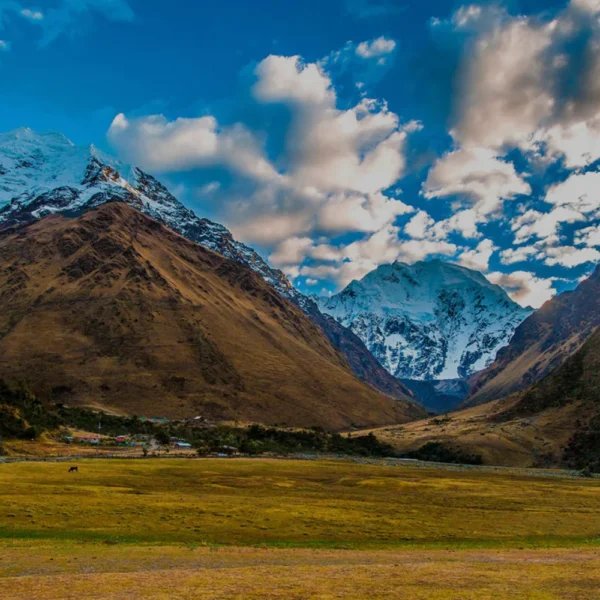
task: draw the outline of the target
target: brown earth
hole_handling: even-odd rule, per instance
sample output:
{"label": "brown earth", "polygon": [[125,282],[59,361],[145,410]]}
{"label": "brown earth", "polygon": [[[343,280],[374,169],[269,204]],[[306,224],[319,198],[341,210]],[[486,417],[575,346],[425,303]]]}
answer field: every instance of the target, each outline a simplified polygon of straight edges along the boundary
{"label": "brown earth", "polygon": [[[388,427],[375,431],[378,436],[400,450],[415,450],[429,442],[443,442],[482,456],[486,464],[513,466],[548,466],[571,461],[580,467],[588,460],[593,463],[600,452],[600,448],[594,446],[600,439],[600,432],[594,434],[596,424],[589,429],[590,424],[600,421],[600,331],[596,331],[582,347],[561,366],[543,379],[526,390],[502,399],[432,419],[428,419],[401,426]],[[564,451],[575,434],[579,434],[579,442],[571,448],[565,457]]]}
{"label": "brown earth", "polygon": [[528,317],[517,329],[509,345],[500,351],[494,363],[485,370],[475,375],[470,382],[473,391],[463,406],[471,406],[504,397],[521,390],[538,381],[562,364],[580,348],[600,324],[600,265],[591,277],[583,282],[574,291],[562,293],[546,303],[537,311]]}
{"label": "brown earth", "polygon": [[301,311],[280,297],[268,284],[248,269],[187,240],[123,203],[110,203],[74,219],[52,216],[0,236],[0,377],[12,383],[22,383],[44,399],[111,410],[121,413],[176,418],[202,415],[214,419],[235,419],[302,426],[318,425],[330,428],[403,422],[423,415],[421,407],[384,396],[356,379],[343,358],[319,330]]}

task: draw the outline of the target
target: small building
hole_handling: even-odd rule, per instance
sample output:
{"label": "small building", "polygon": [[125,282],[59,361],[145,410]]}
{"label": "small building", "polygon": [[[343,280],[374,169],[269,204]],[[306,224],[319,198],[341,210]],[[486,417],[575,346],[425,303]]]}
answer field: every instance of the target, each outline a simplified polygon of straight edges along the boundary
{"label": "small building", "polygon": [[80,434],[82,435],[78,435],[74,438],[76,442],[85,444],[89,444],[98,445],[100,442],[100,436],[96,435],[88,435]]}
{"label": "small building", "polygon": [[177,440],[174,444],[174,447],[177,449],[192,449],[193,447],[192,445],[186,442],[178,441]]}
{"label": "small building", "polygon": [[116,437],[115,436],[114,441],[118,444],[122,444],[127,443],[129,439],[128,436],[121,435]]}

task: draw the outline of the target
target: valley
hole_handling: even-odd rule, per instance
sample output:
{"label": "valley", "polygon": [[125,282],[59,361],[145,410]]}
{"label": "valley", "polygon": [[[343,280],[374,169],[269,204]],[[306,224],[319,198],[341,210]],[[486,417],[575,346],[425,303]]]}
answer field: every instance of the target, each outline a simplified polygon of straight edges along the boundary
{"label": "valley", "polygon": [[0,0],[0,600],[600,600],[600,0],[439,2],[388,0],[165,2],[158,0]]}

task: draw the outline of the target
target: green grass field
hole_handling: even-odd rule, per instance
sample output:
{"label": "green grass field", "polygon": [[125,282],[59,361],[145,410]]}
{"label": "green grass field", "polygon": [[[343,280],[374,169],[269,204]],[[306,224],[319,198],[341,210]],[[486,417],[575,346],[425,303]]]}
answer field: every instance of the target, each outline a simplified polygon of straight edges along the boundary
{"label": "green grass field", "polygon": [[77,463],[81,472],[69,474],[67,463],[19,463],[0,466],[0,599],[108,598],[380,598],[532,598],[600,598],[600,510],[600,481],[477,471],[450,471],[409,467],[370,466],[338,461],[243,460],[85,460]]}

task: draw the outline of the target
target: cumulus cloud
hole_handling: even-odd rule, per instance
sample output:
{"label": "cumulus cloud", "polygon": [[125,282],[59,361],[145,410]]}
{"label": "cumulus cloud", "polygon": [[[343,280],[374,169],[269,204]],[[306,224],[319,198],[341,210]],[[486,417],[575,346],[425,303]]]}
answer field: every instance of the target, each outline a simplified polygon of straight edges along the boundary
{"label": "cumulus cloud", "polygon": [[252,95],[260,105],[282,104],[290,108],[292,117],[282,154],[270,161],[260,141],[266,136],[256,134],[241,123],[223,127],[211,116],[170,121],[160,114],[131,119],[122,114],[116,117],[108,133],[109,141],[130,161],[156,171],[179,171],[214,166],[223,166],[248,179],[248,185],[218,192],[227,193],[228,220],[235,232],[247,240],[264,244],[276,244],[290,237],[304,237],[308,234],[342,234],[351,231],[371,234],[394,222],[397,217],[414,210],[401,201],[384,193],[404,173],[406,137],[420,125],[413,123],[403,124],[385,103],[365,98],[348,109],[337,108],[337,95],[330,78],[319,63],[303,63],[299,57],[269,56],[257,65]]}
{"label": "cumulus cloud", "polygon": [[502,251],[500,254],[502,264],[509,265],[526,262],[540,255],[541,251],[539,245],[535,245],[528,246],[523,246],[512,248],[508,248]]}
{"label": "cumulus cloud", "polygon": [[375,232],[394,220],[398,216],[413,212],[413,209],[401,201],[378,192],[373,194],[340,193],[330,196],[319,211],[317,217],[317,222],[320,229],[327,233],[360,232]]}
{"label": "cumulus cloud", "polygon": [[490,239],[485,239],[478,244],[476,248],[463,251],[459,257],[459,263],[463,266],[472,269],[484,272],[488,270],[491,257],[498,249]]}
{"label": "cumulus cloud", "polygon": [[515,233],[515,242],[520,243],[533,239],[543,240],[548,247],[558,244],[561,238],[562,225],[583,222],[600,217],[600,195],[598,191],[600,183],[600,173],[596,172],[574,173],[564,181],[551,185],[548,189],[544,200],[551,209],[547,212],[530,209],[514,218],[512,222],[512,229]]}
{"label": "cumulus cloud", "polygon": [[436,222],[426,211],[419,210],[408,222],[405,226],[404,231],[410,238],[423,240],[429,237]]}
{"label": "cumulus cloud", "polygon": [[[513,16],[499,4],[470,4],[457,9],[448,20],[433,20],[433,28],[443,28],[460,36],[463,49],[451,135],[454,141],[454,149],[443,156],[434,164],[423,186],[425,198],[451,200],[453,209],[473,210],[461,227],[455,228],[448,222],[435,224],[439,237],[453,230],[467,237],[466,227],[479,234],[482,225],[497,217],[513,215],[510,222],[516,246],[500,252],[502,263],[511,264],[536,260],[551,266],[574,267],[596,259],[594,248],[577,248],[594,239],[594,233],[575,235],[571,242],[572,226],[600,218],[599,173],[588,169],[600,158],[600,7],[598,0],[571,0],[564,9],[554,13]],[[565,180],[551,185],[536,204],[527,199],[532,192],[527,173],[518,173],[512,161],[516,149],[538,174],[556,162],[572,172]],[[516,214],[507,208],[506,202],[519,197],[522,205]]]}
{"label": "cumulus cloud", "polygon": [[[516,18],[501,22],[490,30],[485,29],[481,37],[477,39],[464,66],[464,86],[460,100],[460,115],[453,131],[453,137],[461,144],[494,149],[498,151],[509,145],[517,146],[536,130],[542,119],[553,109],[553,99],[543,64],[546,53],[552,42],[552,32],[554,24],[538,24],[526,18]],[[460,21],[464,22],[467,17],[463,16]]]}
{"label": "cumulus cloud", "polygon": [[361,42],[356,48],[356,54],[361,57],[366,59],[383,57],[393,52],[396,47],[396,42],[381,35],[380,37],[376,38],[371,41]]}
{"label": "cumulus cloud", "polygon": [[[399,252],[396,219],[415,211],[388,190],[405,174],[407,137],[421,126],[415,122],[403,123],[385,102],[364,97],[349,107],[340,108],[336,89],[326,68],[327,61],[306,64],[299,56],[267,56],[255,67],[251,99],[263,108],[280,105],[287,107],[290,117],[280,150],[267,152],[272,132],[267,125],[265,129],[254,129],[240,122],[224,125],[211,115],[170,120],[161,114],[132,118],[119,113],[108,130],[108,139],[122,157],[151,171],[166,172],[199,171],[220,168],[230,172],[225,185],[212,180],[197,192],[196,198],[209,198],[237,237],[272,250],[271,261],[293,276],[303,275],[318,279],[311,271],[301,272],[301,266],[316,270],[321,266],[347,273],[365,268],[366,264],[376,264],[360,250],[362,242],[368,248],[383,236],[394,247],[383,255],[395,257]],[[390,39],[380,38],[355,47],[362,60],[370,60],[393,51]],[[335,249],[337,265],[318,265],[329,240],[337,240],[330,246]],[[357,234],[353,243],[337,241],[350,233]],[[386,235],[393,230],[396,237]],[[316,242],[324,237],[327,243]]]}
{"label": "cumulus cloud", "polygon": [[316,246],[311,252],[312,258],[319,258],[330,263],[313,266],[306,266],[301,269],[301,274],[322,280],[334,280],[341,288],[355,279],[359,279],[382,264],[391,263],[398,260],[403,262],[412,263],[432,257],[453,256],[457,253],[457,246],[442,240],[420,239],[402,240],[400,228],[393,226],[389,226],[376,232],[367,238],[337,247],[329,245]]}
{"label": "cumulus cloud", "polygon": [[282,56],[270,55],[259,63],[255,71],[257,82],[253,89],[254,96],[260,101],[273,103],[278,102],[300,107],[308,110],[313,107],[324,106],[331,106],[335,103],[336,97],[330,79],[317,63],[304,63],[299,56]]}
{"label": "cumulus cloud", "polygon": [[593,248],[579,248],[568,246],[558,246],[545,249],[545,263],[549,266],[553,266],[560,265],[569,268],[575,267],[589,263],[596,263],[600,261],[600,252]]}
{"label": "cumulus cloud", "polygon": [[509,294],[512,299],[525,307],[530,306],[534,308],[538,308],[557,293],[553,285],[553,279],[545,279],[537,277],[530,272],[522,271],[516,271],[509,274],[496,272],[490,273],[487,276],[490,281],[504,288]]}
{"label": "cumulus cloud", "polygon": [[225,164],[241,174],[260,179],[274,179],[278,174],[265,156],[259,142],[241,123],[221,129],[213,116],[188,119],[180,118],[170,122],[162,115],[156,115],[129,119],[122,113],[114,118],[107,135],[110,142],[119,149],[123,156],[147,169],[162,172],[183,171],[205,166]]}
{"label": "cumulus cloud", "polygon": [[600,225],[596,225],[591,227],[585,228],[577,232],[575,236],[575,245],[584,245],[588,247],[593,247],[600,246]]}
{"label": "cumulus cloud", "polygon": [[600,70],[600,25],[597,19],[590,19],[589,13],[598,13],[594,0],[572,0],[566,8],[551,19],[541,15],[510,17],[503,9],[473,5],[455,12],[454,22],[457,29],[470,23],[476,37],[468,46],[463,67],[463,84],[459,99],[456,121],[452,133],[458,143],[494,149],[499,152],[515,146],[546,161],[562,159],[568,168],[582,167],[600,159],[600,86],[597,81]]}
{"label": "cumulus cloud", "polygon": [[515,233],[515,243],[520,244],[533,239],[540,239],[545,241],[548,245],[556,243],[561,239],[559,233],[563,223],[575,223],[584,220],[585,218],[580,211],[564,206],[560,206],[547,213],[543,213],[537,210],[531,209],[522,214],[515,217],[512,221],[511,228]]}
{"label": "cumulus cloud", "polygon": [[518,195],[529,194],[531,190],[530,186],[518,175],[513,164],[502,160],[491,150],[485,148],[467,147],[449,152],[438,161],[430,171],[423,187],[424,196],[428,199],[450,197],[457,197],[471,204],[477,216],[483,221],[485,216],[497,213],[502,207],[503,201],[513,199]]}
{"label": "cumulus cloud", "polygon": [[276,251],[270,255],[270,260],[273,265],[280,267],[291,265],[298,265],[304,260],[308,250],[312,248],[314,244],[312,238],[306,238],[292,237],[279,244]]}

